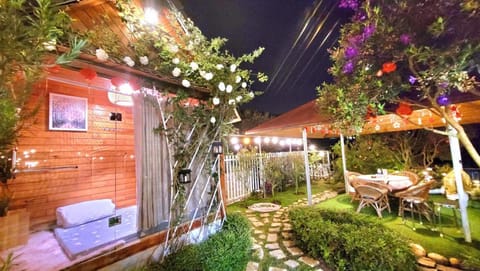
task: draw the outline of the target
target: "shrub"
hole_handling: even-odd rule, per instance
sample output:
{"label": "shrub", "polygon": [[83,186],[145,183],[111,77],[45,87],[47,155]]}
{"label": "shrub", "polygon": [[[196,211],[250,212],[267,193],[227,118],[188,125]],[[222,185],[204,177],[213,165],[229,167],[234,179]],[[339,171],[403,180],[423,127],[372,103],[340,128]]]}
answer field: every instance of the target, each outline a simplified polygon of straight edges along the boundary
{"label": "shrub", "polygon": [[151,264],[141,270],[176,271],[214,271],[221,270],[236,271],[245,270],[250,254],[251,246],[250,231],[250,227],[246,218],[239,214],[233,214],[228,216],[221,231],[211,236],[204,242],[196,245],[190,245],[186,246],[179,251],[166,257],[162,263],[157,263]]}
{"label": "shrub", "polygon": [[415,258],[409,248],[407,241],[398,236],[392,231],[368,217],[350,212],[319,209],[319,208],[306,207],[291,210],[289,214],[297,243],[311,256],[322,259],[330,266],[337,270],[353,270],[415,270]]}

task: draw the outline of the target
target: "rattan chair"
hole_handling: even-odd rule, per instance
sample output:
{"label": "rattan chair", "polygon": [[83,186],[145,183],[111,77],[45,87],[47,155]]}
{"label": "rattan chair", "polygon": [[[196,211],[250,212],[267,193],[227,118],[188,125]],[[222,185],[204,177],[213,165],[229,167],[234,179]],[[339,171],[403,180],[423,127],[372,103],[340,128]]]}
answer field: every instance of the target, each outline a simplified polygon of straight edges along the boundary
{"label": "rattan chair", "polygon": [[415,173],[411,171],[409,171],[403,170],[405,171],[400,171],[395,173],[395,175],[407,176],[410,180],[412,183],[412,185],[417,185],[420,180],[420,177]]}
{"label": "rattan chair", "polygon": [[374,208],[380,218],[382,218],[382,211],[387,208],[390,213],[391,211],[387,194],[388,190],[369,185],[370,184],[363,184],[355,186],[355,189],[357,193],[360,200],[359,205],[357,209],[358,214],[364,206],[370,206]]}
{"label": "rattan chair", "polygon": [[407,189],[393,194],[394,196],[399,198],[399,211],[398,215],[404,217],[404,212],[408,211],[412,213],[412,217],[414,213],[419,214],[421,221],[421,216],[425,216],[431,222],[431,216],[433,212],[432,208],[428,205],[429,191],[436,180],[430,180],[430,181],[419,183],[416,185],[412,186]]}
{"label": "rattan chair", "polygon": [[351,195],[351,202],[358,200],[359,200],[359,198],[357,192],[355,191],[354,184],[357,180],[356,176],[363,175],[360,173],[351,171],[347,171],[346,173],[347,181],[349,185],[350,191],[346,191]]}

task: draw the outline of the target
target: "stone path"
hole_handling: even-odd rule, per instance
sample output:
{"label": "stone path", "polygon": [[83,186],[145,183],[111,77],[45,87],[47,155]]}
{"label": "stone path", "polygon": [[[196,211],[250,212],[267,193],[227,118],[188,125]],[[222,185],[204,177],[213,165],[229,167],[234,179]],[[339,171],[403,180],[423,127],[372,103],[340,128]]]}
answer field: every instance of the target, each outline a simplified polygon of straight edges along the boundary
{"label": "stone path", "polygon": [[[324,271],[318,267],[319,261],[310,257],[306,256],[300,248],[296,246],[292,236],[292,226],[289,222],[288,213],[288,209],[296,206],[307,205],[307,199],[302,199],[287,207],[283,207],[276,211],[268,213],[263,213],[255,212],[249,209],[245,212],[252,225],[253,257],[247,266],[246,271],[257,271],[261,270],[278,271],[296,270],[300,266],[307,266],[315,270]],[[337,196],[337,193],[332,191],[326,191],[312,196],[312,203],[316,204],[320,202]]]}

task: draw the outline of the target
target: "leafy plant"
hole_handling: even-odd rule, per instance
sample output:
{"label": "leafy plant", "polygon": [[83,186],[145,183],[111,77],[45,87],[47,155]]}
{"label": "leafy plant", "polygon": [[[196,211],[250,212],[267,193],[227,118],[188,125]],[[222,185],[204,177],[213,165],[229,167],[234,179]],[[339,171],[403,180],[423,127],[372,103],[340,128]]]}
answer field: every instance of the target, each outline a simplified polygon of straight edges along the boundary
{"label": "leafy plant", "polygon": [[160,271],[164,270],[173,271],[194,271],[196,270],[207,271],[228,270],[235,271],[245,270],[250,254],[251,243],[250,234],[250,228],[248,220],[240,214],[233,214],[228,216],[221,231],[211,236],[205,241],[197,245],[189,245],[184,247],[180,250],[166,257],[162,263],[152,263],[141,270],[156,270]]}
{"label": "leafy plant", "polygon": [[302,249],[309,255],[316,258],[321,258],[331,267],[335,270],[415,270],[415,259],[406,241],[392,231],[386,228],[379,223],[366,216],[349,212],[332,210],[328,210],[310,207],[291,209],[289,214],[296,240]]}
{"label": "leafy plant", "polygon": [[8,271],[12,270],[13,267],[17,265],[15,262],[16,258],[20,256],[21,255],[14,255],[14,253],[12,252],[10,252],[5,259],[1,257],[0,258],[0,271]]}
{"label": "leafy plant", "polygon": [[[338,47],[331,51],[331,58],[334,64],[329,70],[334,78],[334,83],[325,83],[318,88],[318,103],[322,111],[327,112],[334,118],[335,125],[343,130],[345,134],[354,134],[360,132],[365,122],[374,122],[376,115],[394,112],[409,122],[431,130],[426,122],[420,123],[410,117],[412,109],[428,108],[431,114],[440,117],[458,133],[458,138],[475,162],[480,166],[480,157],[463,128],[459,123],[458,107],[449,105],[455,97],[462,93],[468,93],[479,96],[478,66],[480,47],[480,37],[477,33],[480,22],[479,12],[480,6],[469,0],[428,1],[406,0],[393,1],[387,0],[373,1],[341,0],[339,6],[351,8],[355,11],[351,22],[342,27]],[[446,131],[437,132],[446,135]]]}

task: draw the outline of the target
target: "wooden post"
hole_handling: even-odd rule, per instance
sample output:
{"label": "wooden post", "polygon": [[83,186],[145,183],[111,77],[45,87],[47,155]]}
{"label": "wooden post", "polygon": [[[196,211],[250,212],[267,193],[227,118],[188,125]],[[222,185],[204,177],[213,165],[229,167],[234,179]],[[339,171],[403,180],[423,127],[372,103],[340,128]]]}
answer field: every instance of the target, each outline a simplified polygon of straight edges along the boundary
{"label": "wooden post", "polygon": [[308,155],[307,136],[307,131],[305,127],[302,130],[302,135],[304,151],[304,152],[305,174],[307,187],[307,193],[308,205],[312,205],[312,195],[311,188],[310,175],[310,171]]}

